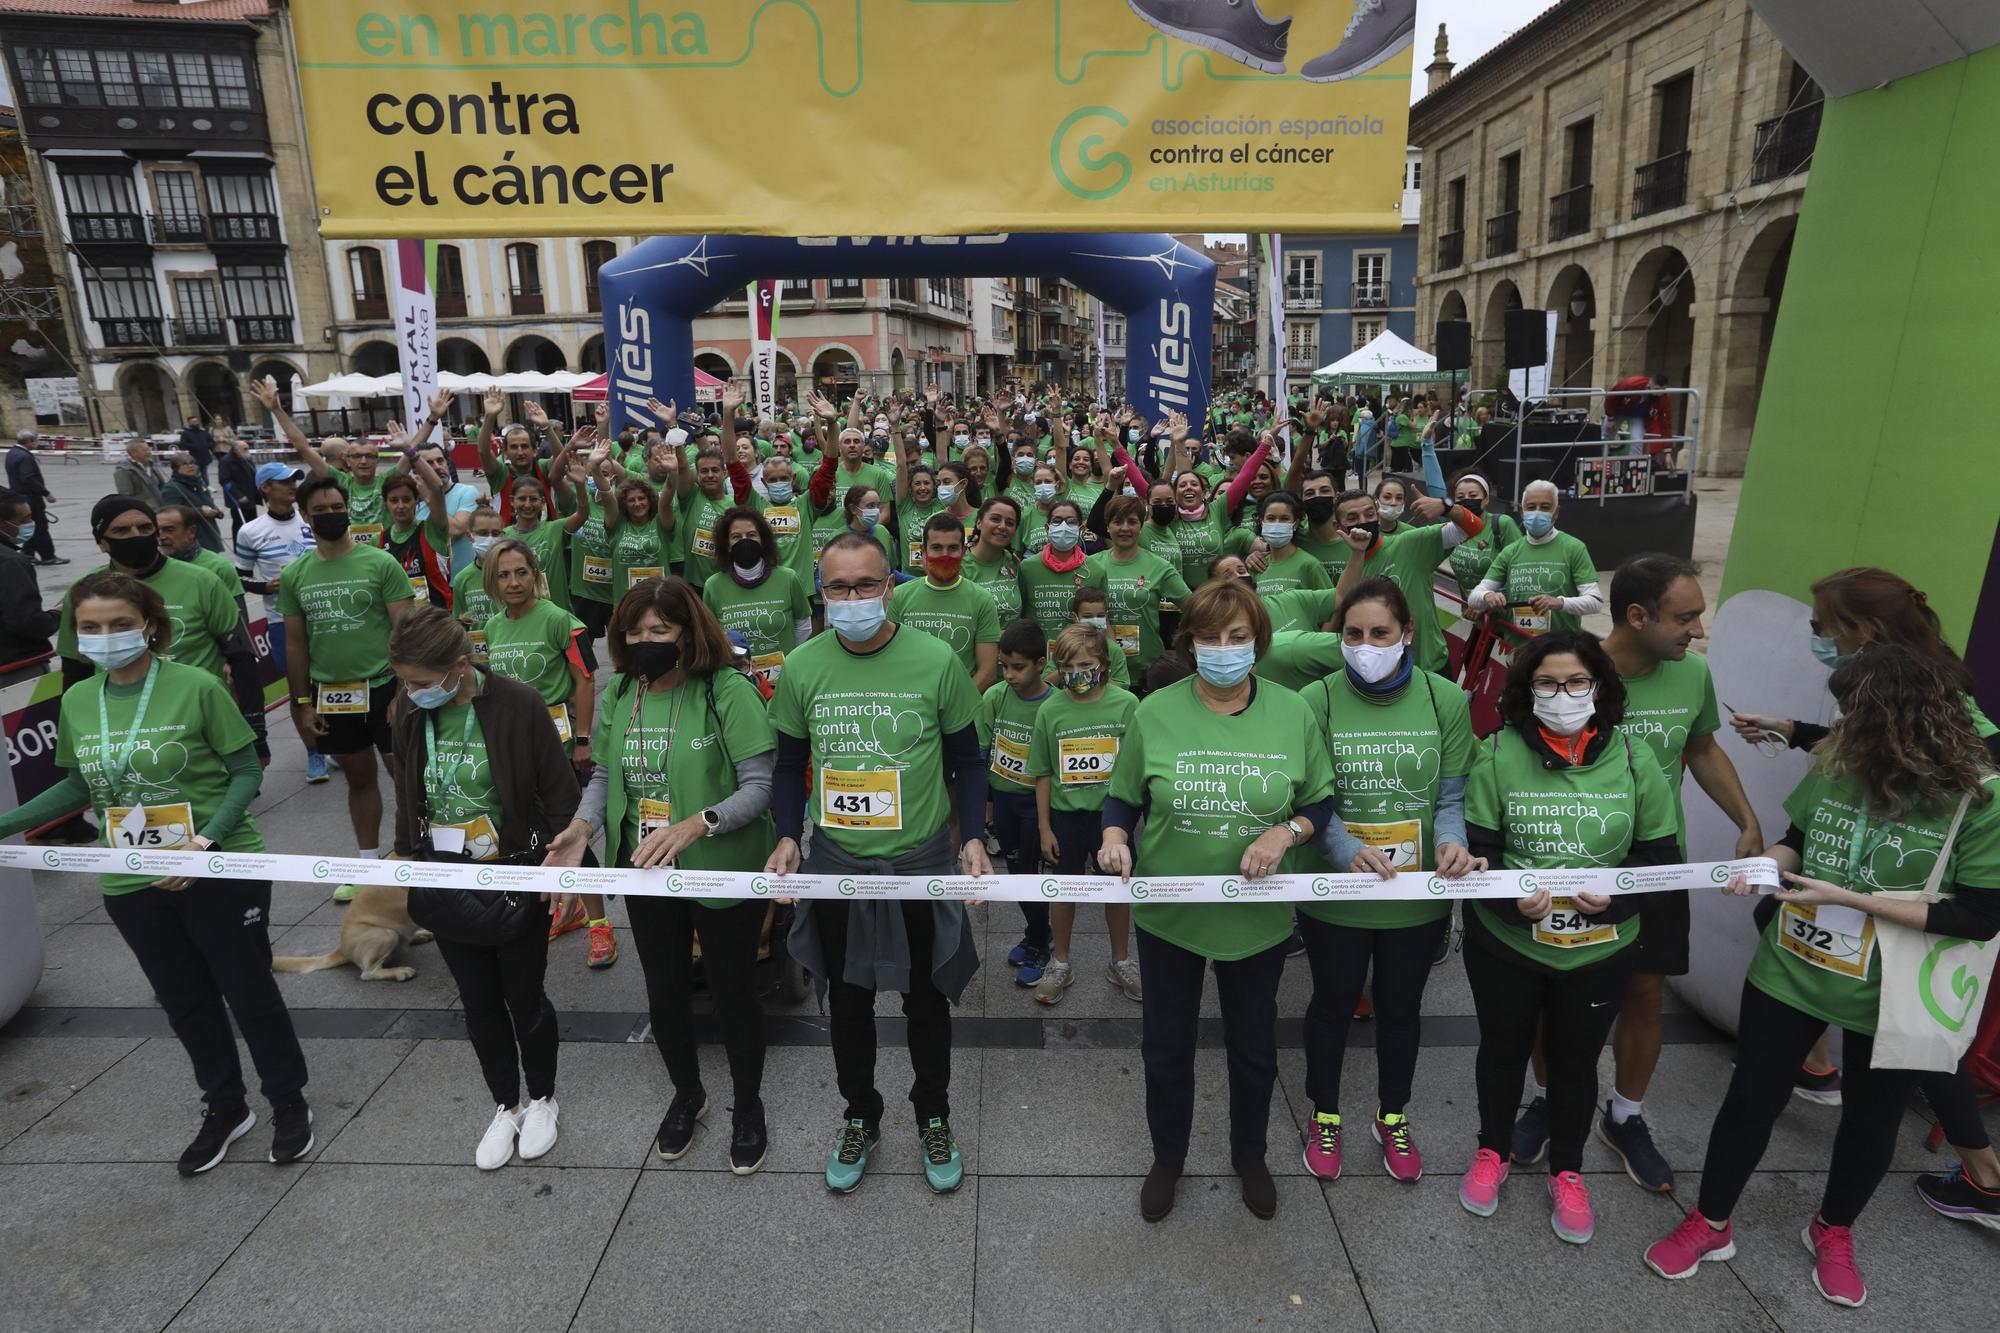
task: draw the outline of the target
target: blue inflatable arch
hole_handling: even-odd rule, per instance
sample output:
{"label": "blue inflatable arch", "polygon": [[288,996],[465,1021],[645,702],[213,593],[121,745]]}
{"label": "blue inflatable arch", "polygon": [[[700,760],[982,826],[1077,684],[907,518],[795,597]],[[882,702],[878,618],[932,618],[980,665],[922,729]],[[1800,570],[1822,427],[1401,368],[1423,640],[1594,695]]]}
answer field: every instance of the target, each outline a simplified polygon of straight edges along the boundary
{"label": "blue inflatable arch", "polygon": [[1209,403],[1215,264],[1166,234],[1000,234],[957,237],[818,237],[684,236],[651,238],[607,264],[598,272],[604,311],[609,398],[614,432],[635,418],[648,422],[647,397],[693,404],[693,319],[760,279],[828,277],[1055,277],[1070,281],[1125,317],[1127,330],[1125,400],[1152,421],[1175,409],[1199,424]]}

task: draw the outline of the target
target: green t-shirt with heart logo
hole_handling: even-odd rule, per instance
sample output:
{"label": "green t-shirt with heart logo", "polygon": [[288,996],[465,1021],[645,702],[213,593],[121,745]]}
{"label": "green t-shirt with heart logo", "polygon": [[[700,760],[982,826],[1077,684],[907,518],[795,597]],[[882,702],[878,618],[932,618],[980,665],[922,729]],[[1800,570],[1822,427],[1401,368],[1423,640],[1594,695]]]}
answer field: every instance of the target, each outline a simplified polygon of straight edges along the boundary
{"label": "green t-shirt with heart logo", "polygon": [[[1958,802],[1935,814],[1913,811],[1893,820],[1867,813],[1865,788],[1854,778],[1834,778],[1815,767],[1783,803],[1789,821],[1805,835],[1801,874],[1863,893],[1921,891],[1935,868]],[[1872,1035],[1876,1031],[1882,981],[1877,918],[1864,916],[1862,935],[1837,934],[1820,923],[1817,907],[1786,904],[1779,895],[1780,908],[1762,933],[1746,979],[1766,994],[1794,1008],[1851,1031]],[[2000,890],[2000,800],[1989,800],[1982,806],[1969,804],[1945,868],[1941,890],[1947,894]],[[1935,978],[1918,977],[1929,989],[1926,1006],[1953,1021],[1976,1023],[1984,994],[1959,988],[1952,978],[1958,967],[1949,950],[1940,956]],[[2000,778],[1986,779],[1987,792],[2000,794]]]}
{"label": "green t-shirt with heart logo", "polygon": [[518,620],[501,609],[484,622],[488,669],[536,689],[550,706],[569,701],[575,689],[575,679],[569,668],[568,653],[574,636],[585,628],[576,616],[544,599],[535,599]]}
{"label": "green t-shirt with heart logo", "polygon": [[412,600],[410,577],[396,557],[379,548],[358,543],[344,555],[329,560],[312,550],[284,567],[280,575],[278,610],[282,616],[304,618],[309,643],[288,645],[288,652],[306,651],[309,677],[314,682],[364,681],[379,686],[391,676],[386,646],[391,626],[388,606]]}
{"label": "green t-shirt with heart logo", "polygon": [[1022,617],[1023,607],[1019,578],[1019,563],[1011,554],[994,563],[987,563],[968,553],[962,568],[961,577],[984,588],[993,602],[997,619],[1003,628]]}
{"label": "green t-shirt with heart logo", "polygon": [[743,634],[753,659],[780,658],[794,649],[797,622],[811,618],[811,604],[805,588],[791,569],[781,566],[770,570],[767,577],[755,587],[745,587],[726,570],[711,574],[703,588],[703,600],[726,630]]}
{"label": "green t-shirt with heart logo", "polygon": [[815,550],[810,523],[805,514],[805,504],[796,498],[779,505],[760,494],[753,495],[752,503],[764,517],[778,547],[780,566],[791,570],[809,594],[815,585]]}
{"label": "green t-shirt with heart logo", "polygon": [[1106,590],[1110,634],[1125,656],[1128,674],[1141,674],[1166,651],[1160,633],[1162,605],[1175,608],[1191,593],[1176,564],[1143,547],[1143,543],[1128,561],[1119,559],[1115,550],[1100,551],[1086,558],[1085,583]]}
{"label": "green t-shirt with heart logo", "polygon": [[684,556],[683,577],[696,589],[703,588],[709,576],[719,569],[728,556],[720,549],[722,534],[718,531],[720,515],[737,506],[730,482],[725,478],[720,496],[709,497],[697,485],[680,501],[676,537]]}
{"label": "green t-shirt with heart logo", "polygon": [[[169,559],[143,581],[162,596],[170,623],[170,633],[164,657],[219,678],[223,666],[221,644],[234,636],[238,623],[235,599],[214,573],[191,562]],[[83,661],[77,645],[73,594],[63,597],[56,650],[60,656]],[[89,572],[86,578],[111,568],[105,565]]]}
{"label": "green t-shirt with heart logo", "polygon": [[1450,566],[1463,595],[1469,597],[1472,591],[1484,578],[1500,551],[1523,537],[1517,521],[1509,515],[1488,513],[1481,533],[1462,542],[1453,548],[1449,555]]}
{"label": "green t-shirt with heart logo", "polygon": [[1097,699],[1085,703],[1066,690],[1055,690],[1035,714],[1027,775],[1032,779],[1049,778],[1051,810],[1070,812],[1100,812],[1138,701],[1127,689],[1108,683]]}
{"label": "green t-shirt with heart logo", "polygon": [[[1265,830],[1333,794],[1333,768],[1322,736],[1305,701],[1296,692],[1259,680],[1243,712],[1225,718],[1206,707],[1197,696],[1194,676],[1151,694],[1139,704],[1124,738],[1108,795],[1146,812],[1136,856],[1135,884],[1151,876],[1240,876],[1242,855]],[[1214,960],[1238,960],[1282,943],[1292,931],[1292,904],[1280,901],[1155,905],[1142,901],[1134,908],[1134,924],[1165,941]],[[1297,849],[1280,866],[1287,873],[1300,865]]]}
{"label": "green t-shirt with heart logo", "polygon": [[488,750],[474,710],[469,704],[455,704],[432,710],[427,721],[426,759],[422,778],[432,825],[464,825],[484,817],[490,821],[496,836],[489,847],[481,834],[468,830],[463,852],[473,860],[493,860],[498,854],[497,834],[502,822],[501,804],[495,793]]}
{"label": "green t-shirt with heart logo", "polygon": [[[1589,764],[1549,768],[1514,726],[1507,726],[1479,746],[1467,789],[1466,822],[1499,831],[1505,847],[1501,868],[1525,870],[1618,866],[1634,842],[1663,838],[1675,833],[1678,804],[1649,745],[1618,728]],[[1619,923],[1601,924],[1558,901],[1556,908],[1539,929],[1520,929],[1520,916],[1509,903],[1473,902],[1495,938],[1538,963],[1557,970],[1570,970],[1599,962],[1638,939],[1640,923],[1636,916]]]}
{"label": "green t-shirt with heart logo", "polygon": [[524,531],[516,527],[508,527],[503,534],[505,538],[523,541],[533,550],[539,570],[548,588],[548,599],[565,610],[571,610],[571,578],[566,559],[565,545],[569,535],[562,523],[545,518],[532,529]]}
{"label": "green t-shirt with heart logo", "polygon": [[1059,691],[1046,686],[1040,694],[1024,698],[1003,679],[988,687],[980,698],[977,718],[980,746],[989,755],[988,782],[991,792],[1030,796],[1035,791],[1027,770],[1036,715]]}
{"label": "green t-shirt with heart logo", "polygon": [[[635,579],[634,570],[659,571],[658,578],[670,573],[670,559],[678,553],[675,534],[663,532],[654,520],[635,521],[625,516],[609,533],[613,569],[610,600],[615,604],[622,599]],[[652,572],[640,577],[656,577]]]}
{"label": "green t-shirt with heart logo", "polygon": [[452,613],[473,629],[482,629],[485,621],[500,609],[485,591],[482,565],[475,563],[459,571],[452,579]]}
{"label": "green t-shirt with heart logo", "polygon": [[[1583,585],[1598,581],[1596,566],[1582,540],[1558,529],[1547,542],[1537,544],[1525,538],[1500,550],[1483,580],[1492,582],[1505,594],[1509,607],[1519,607],[1531,602],[1536,596],[1573,597]],[[1580,630],[1581,618],[1573,613],[1559,610],[1549,614],[1549,630]]]}
{"label": "green t-shirt with heart logo", "polygon": [[568,558],[571,605],[585,601],[609,604],[613,602],[615,554],[611,537],[604,525],[601,509],[594,509],[571,536]]}
{"label": "green t-shirt with heart logo", "polygon": [[1281,594],[1298,591],[1331,589],[1334,585],[1321,563],[1291,543],[1280,552],[1274,552],[1266,570],[1253,576],[1254,586],[1272,615],[1274,630],[1318,628],[1318,623],[1304,623],[1289,609],[1292,603],[1276,603],[1275,599]]}
{"label": "green t-shirt with heart logo", "polygon": [[1339,634],[1313,628],[1278,631],[1273,634],[1270,646],[1257,663],[1258,677],[1303,693],[1307,687],[1329,676],[1344,673],[1345,665]]}
{"label": "green t-shirt with heart logo", "polygon": [[[1385,853],[1398,870],[1430,870],[1438,864],[1434,824],[1442,779],[1469,776],[1475,751],[1466,694],[1450,681],[1420,670],[1394,697],[1382,698],[1356,689],[1344,669],[1312,683],[1302,693],[1326,737],[1334,768],[1337,815],[1363,843]],[[1303,902],[1299,909],[1323,921],[1356,928],[1391,929],[1425,924],[1450,916],[1449,902],[1392,902],[1325,904]],[[1347,872],[1348,866],[1329,866],[1315,844],[1310,856],[1312,867]]]}
{"label": "green t-shirt with heart logo", "polygon": [[[164,837],[195,837],[214,817],[230,783],[223,757],[250,748],[255,739],[235,702],[215,675],[183,663],[163,660],[120,789],[113,791],[107,772],[131,730],[144,682],[112,686],[102,671],[74,685],[61,697],[54,762],[80,776],[89,788],[91,804],[108,835],[113,823],[104,814],[110,807],[190,805],[193,827],[177,830],[162,828]],[[266,850],[254,821],[246,814],[217,845],[220,851],[254,853]],[[149,887],[160,876],[105,874],[101,880],[104,894],[117,896]],[[110,727],[109,741],[100,734],[100,698]]]}
{"label": "green t-shirt with heart logo", "polygon": [[1679,799],[1683,780],[1685,748],[1690,741],[1716,732],[1720,727],[1718,702],[1711,675],[1703,657],[1690,651],[1681,661],[1662,661],[1651,671],[1639,676],[1621,676],[1627,695],[1623,727],[1632,737],[1644,739],[1652,750],[1675,797],[1677,839],[1684,858],[1686,854],[1685,816]]}
{"label": "green t-shirt with heart logo", "polygon": [[820,634],[789,654],[769,710],[776,731],[809,742],[816,784],[809,805],[816,832],[855,857],[894,857],[921,845],[944,828],[952,805],[942,764],[943,737],[975,724],[979,704],[970,678],[948,645],[933,637],[902,627],[880,648],[864,655],[851,652],[835,632]]}
{"label": "green t-shirt with heart logo", "polygon": [[1051,642],[1070,623],[1076,592],[1089,582],[1084,563],[1065,573],[1051,570],[1038,551],[1025,557],[1019,566],[1018,575],[1023,617],[1036,621]]}
{"label": "green t-shirt with heart logo", "polygon": [[977,673],[977,646],[998,643],[1001,625],[993,600],[985,587],[962,575],[942,589],[923,576],[898,586],[890,596],[888,619],[932,635],[949,644],[969,674]]}

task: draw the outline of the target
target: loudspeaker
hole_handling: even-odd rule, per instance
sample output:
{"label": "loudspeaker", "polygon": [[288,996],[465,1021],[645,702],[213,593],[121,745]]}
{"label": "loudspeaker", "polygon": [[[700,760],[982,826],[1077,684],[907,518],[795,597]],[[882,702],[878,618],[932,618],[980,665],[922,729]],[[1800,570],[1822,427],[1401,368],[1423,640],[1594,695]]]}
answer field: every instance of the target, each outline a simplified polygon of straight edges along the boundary
{"label": "loudspeaker", "polygon": [[1547,329],[1548,311],[1539,309],[1524,309],[1506,312],[1504,322],[1504,343],[1505,365],[1509,370],[1543,366],[1548,360]]}
{"label": "loudspeaker", "polygon": [[1471,367],[1471,323],[1465,320],[1438,321],[1435,333],[1435,356],[1439,372],[1458,372],[1469,371]]}

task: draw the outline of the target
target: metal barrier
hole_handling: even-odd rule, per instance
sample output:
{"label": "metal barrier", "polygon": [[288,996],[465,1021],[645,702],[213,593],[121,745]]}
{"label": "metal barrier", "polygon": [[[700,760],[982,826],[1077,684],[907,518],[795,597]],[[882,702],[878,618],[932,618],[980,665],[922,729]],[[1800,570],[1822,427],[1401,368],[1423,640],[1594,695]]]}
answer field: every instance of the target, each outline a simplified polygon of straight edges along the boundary
{"label": "metal barrier", "polygon": [[[1683,443],[1689,449],[1685,467],[1667,470],[1688,475],[1689,483],[1682,494],[1682,504],[1692,504],[1694,495],[1692,480],[1698,471],[1703,402],[1702,391],[1691,388],[1668,388],[1645,391],[1651,397],[1687,397],[1687,435],[1641,436],[1635,441],[1609,434],[1601,436],[1599,458],[1607,467],[1612,457],[1630,457],[1624,452],[1613,455],[1611,445],[1637,444],[1643,454],[1654,452],[1654,446],[1668,446],[1667,453],[1675,453]],[[1538,444],[1524,442],[1524,417],[1513,420],[1515,440],[1515,476],[1520,476],[1524,455],[1535,451],[1576,450],[1587,442],[1579,440]],[[1608,396],[1602,387],[1569,390],[1557,389],[1547,391],[1536,402],[1552,404],[1581,401],[1585,405]],[[1476,406],[1481,399],[1498,399],[1495,390],[1474,390],[1467,401]],[[1594,500],[1599,503],[1616,498],[1607,493],[1591,497],[1578,497],[1578,501]],[[1613,423],[1605,421],[1602,425],[1608,430]]]}

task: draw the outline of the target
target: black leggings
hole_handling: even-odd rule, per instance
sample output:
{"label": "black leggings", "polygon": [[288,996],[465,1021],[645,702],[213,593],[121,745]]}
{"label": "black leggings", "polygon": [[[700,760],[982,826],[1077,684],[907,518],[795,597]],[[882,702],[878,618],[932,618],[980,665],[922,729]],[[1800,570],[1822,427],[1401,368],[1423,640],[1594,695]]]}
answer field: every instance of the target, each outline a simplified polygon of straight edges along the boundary
{"label": "black leggings", "polygon": [[574,614],[584,623],[586,640],[595,639],[605,634],[613,608],[612,603],[579,597],[572,600]]}
{"label": "black leggings", "polygon": [[[1711,1221],[1727,1221],[1767,1146],[1773,1126],[1789,1101],[1797,1070],[1827,1023],[1768,995],[1746,980],[1743,988],[1735,1070],[1711,1132],[1699,1196],[1699,1208]],[[1871,1069],[1872,1035],[1845,1031],[1841,1113],[1818,1215],[1826,1225],[1852,1226],[1888,1170],[1894,1153],[1897,1132],[1910,1095],[1923,1076],[1917,1071]]]}
{"label": "black leggings", "polygon": [[553,1096],[558,1060],[559,1039],[557,1014],[543,987],[548,951],[547,927],[538,920],[518,938],[497,946],[470,945],[439,937],[435,941],[460,993],[468,1034],[495,1104],[511,1108],[519,1105],[523,1071],[530,1099]]}
{"label": "black leggings", "polygon": [[1438,939],[1449,927],[1449,917],[1421,925],[1391,929],[1372,929],[1331,924],[1302,911],[1297,920],[1311,966],[1314,989],[1304,1017],[1307,1090],[1317,1112],[1338,1113],[1341,1102],[1341,1078],[1349,1027],[1372,962],[1379,1114],[1402,1113],[1409,1099],[1420,1042],[1420,1006]]}
{"label": "black leggings", "polygon": [[1467,926],[1470,937],[1463,951],[1481,1036],[1475,1065],[1480,1119],[1479,1146],[1507,1157],[1524,1077],[1540,1026],[1548,1073],[1547,1102],[1550,1126],[1549,1174],[1579,1171],[1598,1092],[1597,1062],[1630,979],[1634,961],[1630,946],[1599,963],[1568,971],[1541,969],[1500,941],[1479,936],[1489,928],[1476,921]]}
{"label": "black leggings", "polygon": [[693,938],[700,936],[703,968],[731,1073],[735,1110],[742,1114],[761,1110],[760,1089],[766,1050],[763,1017],[754,981],[758,943],[768,903],[754,900],[719,909],[657,897],[633,896],[626,898],[632,935],[644,973],[653,1036],[677,1093],[700,1100],[703,1087],[691,1012]]}

